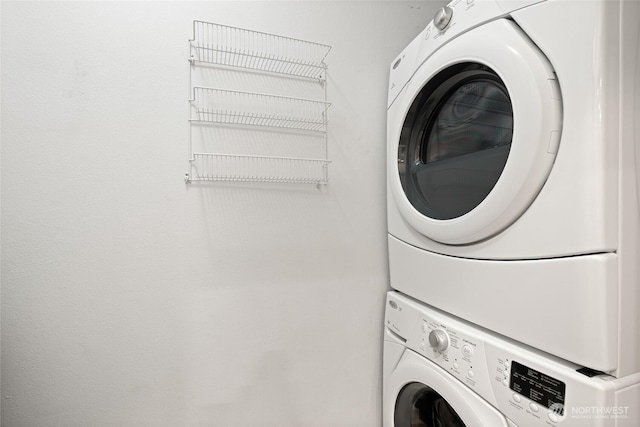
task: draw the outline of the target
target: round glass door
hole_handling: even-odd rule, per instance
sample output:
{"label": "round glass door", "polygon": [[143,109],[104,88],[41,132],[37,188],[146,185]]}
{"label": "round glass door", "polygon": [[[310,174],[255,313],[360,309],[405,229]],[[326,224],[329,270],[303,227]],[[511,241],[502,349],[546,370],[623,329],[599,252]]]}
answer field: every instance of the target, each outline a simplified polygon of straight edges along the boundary
{"label": "round glass door", "polygon": [[433,77],[420,91],[409,109],[401,131],[398,149],[398,171],[401,184],[408,200],[418,212],[432,219],[447,220],[465,215],[481,203],[493,189],[505,166],[510,151],[513,133],[513,111],[510,97],[505,85],[496,72],[482,64],[467,62],[448,67]]}
{"label": "round glass door", "polygon": [[394,416],[394,427],[466,427],[460,418],[454,409],[441,395],[431,388],[423,384],[414,382],[409,384],[402,388],[396,401]]}
{"label": "round glass door", "polygon": [[516,222],[537,198],[549,176],[559,148],[562,126],[562,97],[557,77],[552,66],[531,40],[512,22],[506,19],[498,19],[467,32],[455,38],[429,56],[417,69],[388,110],[388,178],[389,188],[399,213],[412,229],[435,242],[450,245],[471,245],[494,237]]}

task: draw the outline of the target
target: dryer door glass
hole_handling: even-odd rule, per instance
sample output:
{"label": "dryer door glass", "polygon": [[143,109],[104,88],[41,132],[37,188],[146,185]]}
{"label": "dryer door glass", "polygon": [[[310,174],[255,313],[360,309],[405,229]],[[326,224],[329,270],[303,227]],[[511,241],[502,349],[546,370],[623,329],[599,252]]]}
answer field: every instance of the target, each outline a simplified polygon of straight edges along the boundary
{"label": "dryer door glass", "polygon": [[457,218],[471,211],[483,201],[494,187],[505,166],[510,150],[513,132],[513,113],[510,98],[505,85],[496,73],[486,66],[475,63],[462,63],[450,67],[437,74],[421,90],[408,111],[400,136],[398,155],[398,165],[401,184],[408,199],[419,212],[433,219],[442,220]]}
{"label": "dryer door glass", "polygon": [[444,398],[430,387],[420,383],[410,383],[401,390],[396,401],[394,417],[394,427],[466,427],[456,412]]}

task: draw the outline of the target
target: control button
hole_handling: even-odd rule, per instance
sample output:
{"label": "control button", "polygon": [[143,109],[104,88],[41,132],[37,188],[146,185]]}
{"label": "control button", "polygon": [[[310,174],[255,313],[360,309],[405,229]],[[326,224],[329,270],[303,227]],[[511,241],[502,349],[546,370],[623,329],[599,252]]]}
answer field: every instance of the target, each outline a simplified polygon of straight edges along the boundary
{"label": "control button", "polygon": [[457,370],[459,368],[459,364],[456,362],[453,363],[453,368]]}
{"label": "control button", "polygon": [[449,338],[447,334],[444,330],[440,329],[434,329],[429,335],[428,339],[431,346],[435,351],[442,352],[448,348],[449,342]]}
{"label": "control button", "polygon": [[558,415],[552,412],[549,412],[548,415],[549,420],[555,423],[559,421]]}
{"label": "control button", "polygon": [[534,403],[530,403],[529,405],[529,409],[530,408],[532,412],[538,412],[539,410],[539,406]]}
{"label": "control button", "polygon": [[521,401],[521,399],[520,395],[514,393],[512,397],[513,397],[513,399],[516,403],[520,403]]}
{"label": "control button", "polygon": [[469,345],[465,344],[462,348],[462,352],[465,357],[470,358],[473,354],[473,348]]}
{"label": "control button", "polygon": [[473,374],[475,373],[471,370],[468,371],[468,376],[469,378],[473,378],[475,374]]}
{"label": "control button", "polygon": [[434,25],[438,30],[443,31],[449,24],[453,15],[453,10],[448,6],[444,6],[437,11],[433,19]]}
{"label": "control button", "polygon": [[422,351],[426,350],[426,344],[424,340],[422,340],[419,346]]}
{"label": "control button", "polygon": [[502,384],[505,386],[508,386],[509,383],[507,379],[506,378],[502,380]]}

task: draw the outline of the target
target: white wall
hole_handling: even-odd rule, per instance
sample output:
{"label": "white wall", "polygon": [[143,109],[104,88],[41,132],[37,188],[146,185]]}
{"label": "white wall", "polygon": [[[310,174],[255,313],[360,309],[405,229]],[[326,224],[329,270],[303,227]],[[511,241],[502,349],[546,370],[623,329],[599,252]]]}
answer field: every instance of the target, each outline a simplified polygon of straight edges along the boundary
{"label": "white wall", "polygon": [[[441,2],[351,2],[45,2],[1,2],[2,231],[2,426],[374,426],[380,424],[380,371],[383,300],[387,286],[384,164],[386,81],[389,61],[423,28]],[[185,185],[187,151],[188,43],[193,19],[235,25],[333,45],[329,58],[329,133],[330,183],[324,191],[313,186],[240,184]]]}

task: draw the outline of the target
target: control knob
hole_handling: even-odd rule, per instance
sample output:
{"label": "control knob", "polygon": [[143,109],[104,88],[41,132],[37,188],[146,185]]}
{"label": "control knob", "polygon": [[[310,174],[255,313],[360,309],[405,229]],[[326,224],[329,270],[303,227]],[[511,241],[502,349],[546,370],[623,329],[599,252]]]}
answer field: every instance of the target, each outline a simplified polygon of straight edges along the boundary
{"label": "control knob", "polygon": [[437,11],[433,19],[434,26],[440,31],[443,31],[449,24],[453,15],[453,9],[448,6],[444,6]]}
{"label": "control knob", "polygon": [[448,348],[449,342],[449,338],[447,334],[444,330],[440,329],[436,329],[431,331],[428,337],[429,343],[430,345],[435,351],[442,352]]}

